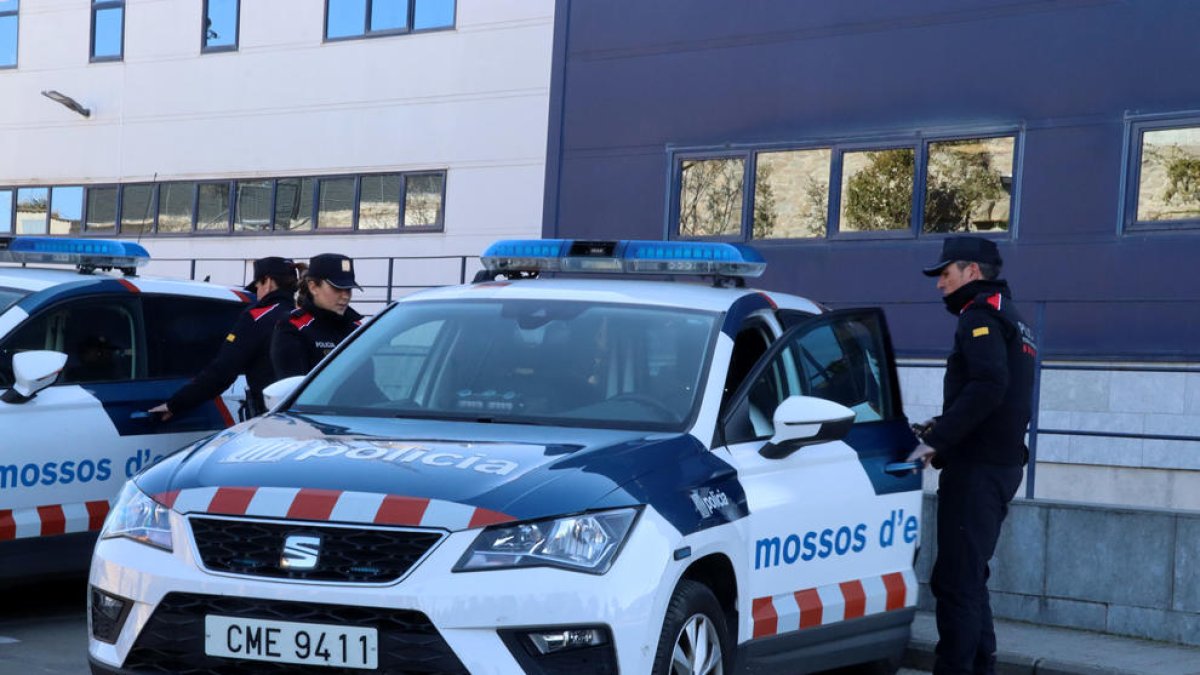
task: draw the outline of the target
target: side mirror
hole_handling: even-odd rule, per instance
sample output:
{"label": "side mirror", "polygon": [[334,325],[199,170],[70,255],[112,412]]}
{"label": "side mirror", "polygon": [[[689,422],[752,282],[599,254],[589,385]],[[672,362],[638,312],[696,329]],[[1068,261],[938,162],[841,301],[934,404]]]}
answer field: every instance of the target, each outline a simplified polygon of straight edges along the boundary
{"label": "side mirror", "polygon": [[273,383],[265,388],[263,392],[265,405],[268,410],[274,409],[276,405],[291,395],[305,378],[305,376],[293,376]]}
{"label": "side mirror", "polygon": [[14,386],[3,394],[0,399],[7,403],[23,403],[31,399],[40,391],[51,385],[57,380],[63,369],[67,360],[67,354],[53,351],[28,351],[17,353],[13,357]]}
{"label": "side mirror", "polygon": [[772,459],[784,458],[804,446],[836,440],[843,438],[852,426],[856,416],[854,411],[838,403],[819,398],[803,396],[793,396],[784,400],[777,408],[774,414],[775,435],[759,452],[764,457]]}

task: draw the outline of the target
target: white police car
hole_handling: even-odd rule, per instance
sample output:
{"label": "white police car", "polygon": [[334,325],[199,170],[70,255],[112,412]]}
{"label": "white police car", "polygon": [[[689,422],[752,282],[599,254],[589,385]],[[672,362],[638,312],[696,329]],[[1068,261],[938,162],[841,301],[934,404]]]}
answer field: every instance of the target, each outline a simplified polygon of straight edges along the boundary
{"label": "white police car", "polygon": [[[723,243],[547,241],[498,242],[482,258],[490,274],[470,285],[426,291],[391,305],[302,380],[273,384],[274,410],[167,458],[130,480],[104,527],[90,572],[89,650],[93,673],[377,672],[382,673],[800,673],[897,656],[907,642],[918,590],[913,572],[921,508],[919,476],[899,461],[916,443],[902,412],[886,326],[879,310],[830,311],[799,297],[749,290],[732,281],[762,273],[764,262],[752,249]],[[714,274],[715,284],[588,278],[529,278],[545,272]]]}
{"label": "white police car", "polygon": [[[0,581],[87,569],[96,535],[124,481],[159,457],[233,423],[227,404],[219,399],[188,413],[166,433],[145,413],[198,372],[220,347],[223,335],[249,299],[244,294],[211,284],[139,278],[133,272],[148,259],[145,249],[133,243],[90,239],[40,238],[2,236],[0,244],[0,272],[0,558]],[[66,263],[80,270],[28,267],[40,263]],[[124,269],[124,276],[94,273],[97,268]]]}

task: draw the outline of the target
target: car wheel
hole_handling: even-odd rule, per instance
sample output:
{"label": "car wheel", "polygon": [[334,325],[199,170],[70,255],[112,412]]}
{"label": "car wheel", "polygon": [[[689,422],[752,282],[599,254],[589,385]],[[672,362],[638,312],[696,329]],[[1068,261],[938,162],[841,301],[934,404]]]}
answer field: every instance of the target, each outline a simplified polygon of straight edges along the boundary
{"label": "car wheel", "polygon": [[727,628],[724,613],[712,591],[703,584],[685,579],[680,582],[668,606],[653,668],[654,675],[724,675],[730,654]]}

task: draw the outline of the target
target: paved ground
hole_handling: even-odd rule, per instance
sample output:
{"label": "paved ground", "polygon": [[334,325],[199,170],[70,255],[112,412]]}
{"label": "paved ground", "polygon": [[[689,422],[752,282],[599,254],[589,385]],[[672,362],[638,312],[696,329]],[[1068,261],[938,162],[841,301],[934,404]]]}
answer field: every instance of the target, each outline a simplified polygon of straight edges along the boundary
{"label": "paved ground", "polygon": [[[1083,631],[1006,621],[997,621],[996,628],[999,650],[998,675],[1200,675],[1200,649]],[[933,648],[936,643],[936,629],[932,613],[919,612],[913,627],[913,638],[906,660],[906,666],[928,669],[932,666]]]}

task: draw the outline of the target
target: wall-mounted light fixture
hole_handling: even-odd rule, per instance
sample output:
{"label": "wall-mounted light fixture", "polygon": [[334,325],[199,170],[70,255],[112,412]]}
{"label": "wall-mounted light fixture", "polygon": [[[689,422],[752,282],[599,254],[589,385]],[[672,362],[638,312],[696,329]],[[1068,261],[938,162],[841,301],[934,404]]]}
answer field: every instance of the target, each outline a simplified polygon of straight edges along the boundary
{"label": "wall-mounted light fixture", "polygon": [[83,106],[77,101],[69,96],[63,94],[56,90],[43,90],[41,94],[86,118],[90,117],[91,111]]}

